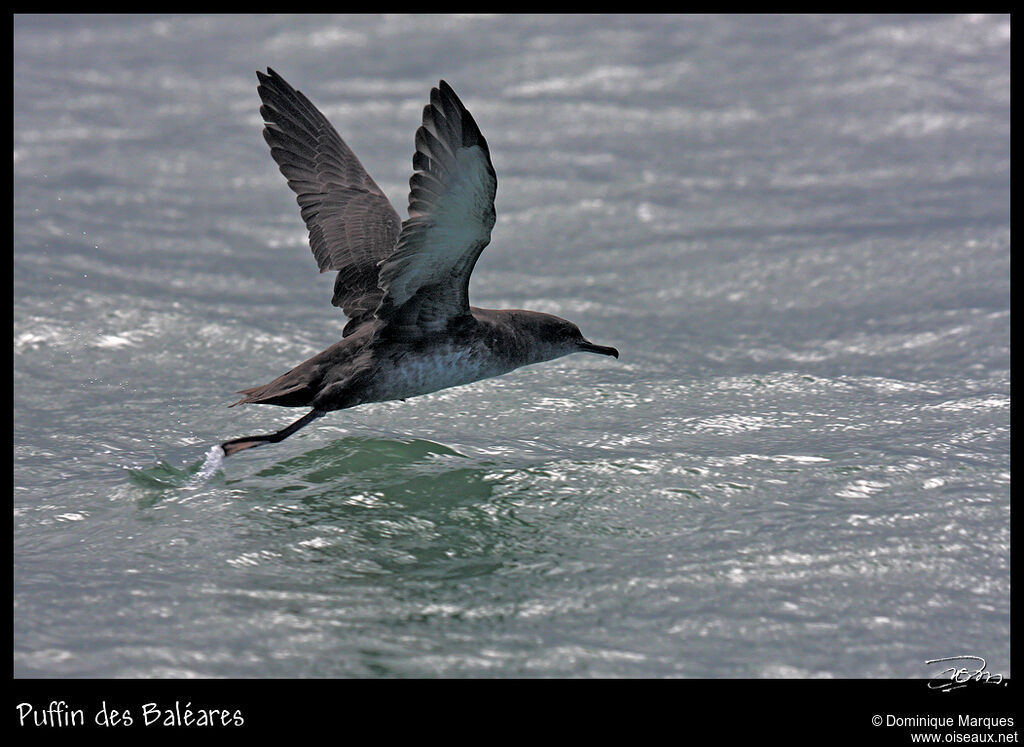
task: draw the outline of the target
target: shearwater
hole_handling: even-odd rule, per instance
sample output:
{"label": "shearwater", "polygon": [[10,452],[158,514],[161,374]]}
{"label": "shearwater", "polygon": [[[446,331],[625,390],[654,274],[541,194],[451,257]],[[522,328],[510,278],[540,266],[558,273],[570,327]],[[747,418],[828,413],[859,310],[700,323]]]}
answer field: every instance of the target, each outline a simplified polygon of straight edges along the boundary
{"label": "shearwater", "polygon": [[407,221],[402,222],[387,198],[323,114],[309,100],[269,67],[266,74],[257,72],[264,137],[290,188],[295,192],[309,235],[309,243],[321,272],[337,271],[332,301],[348,318],[341,340],[268,384],[240,391],[246,396],[236,403],[312,408],[308,414],[276,433],[238,438],[220,444],[225,456],[267,443],[279,442],[328,412],[368,403],[404,399],[504,374],[517,368],[582,351],[619,357],[617,349],[588,342],[575,324],[553,315],[534,311],[485,309],[469,306],[468,285],[476,261],[489,242],[495,219],[496,177],[486,142],[472,116],[444,79],[432,91],[416,134]]}

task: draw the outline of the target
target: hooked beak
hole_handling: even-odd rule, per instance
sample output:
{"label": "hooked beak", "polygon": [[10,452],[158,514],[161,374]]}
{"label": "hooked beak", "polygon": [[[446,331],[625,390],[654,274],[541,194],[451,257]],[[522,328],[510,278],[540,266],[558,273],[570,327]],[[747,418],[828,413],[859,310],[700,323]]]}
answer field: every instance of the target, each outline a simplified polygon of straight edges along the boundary
{"label": "hooked beak", "polygon": [[613,356],[617,359],[619,356],[617,349],[613,347],[597,345],[585,340],[577,344],[580,351],[591,352],[606,355]]}

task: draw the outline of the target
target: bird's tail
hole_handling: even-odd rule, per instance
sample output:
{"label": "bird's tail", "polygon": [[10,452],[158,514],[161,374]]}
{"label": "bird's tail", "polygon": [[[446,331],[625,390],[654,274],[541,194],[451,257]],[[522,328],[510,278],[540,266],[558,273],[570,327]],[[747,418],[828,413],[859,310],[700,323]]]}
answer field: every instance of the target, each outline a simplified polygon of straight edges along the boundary
{"label": "bird's tail", "polygon": [[221,447],[226,457],[241,451],[268,443],[278,443],[323,415],[327,412],[315,409],[280,431],[271,434],[248,436],[235,439],[222,443]]}

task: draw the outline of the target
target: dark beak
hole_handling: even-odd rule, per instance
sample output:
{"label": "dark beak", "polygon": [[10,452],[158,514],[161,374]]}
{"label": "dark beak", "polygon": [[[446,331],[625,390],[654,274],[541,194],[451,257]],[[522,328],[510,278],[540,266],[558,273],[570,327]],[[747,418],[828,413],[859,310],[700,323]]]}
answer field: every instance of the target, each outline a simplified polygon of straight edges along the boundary
{"label": "dark beak", "polygon": [[617,357],[618,359],[619,355],[617,348],[606,346],[597,345],[585,340],[577,344],[580,351],[590,352]]}

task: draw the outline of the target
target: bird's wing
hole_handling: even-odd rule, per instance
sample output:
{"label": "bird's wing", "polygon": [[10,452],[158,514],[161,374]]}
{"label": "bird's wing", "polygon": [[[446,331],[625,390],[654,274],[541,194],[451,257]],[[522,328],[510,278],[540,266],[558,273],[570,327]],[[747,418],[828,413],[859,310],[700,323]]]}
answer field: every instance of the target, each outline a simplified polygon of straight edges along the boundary
{"label": "bird's wing", "polygon": [[260,109],[265,125],[263,133],[273,156],[294,192],[309,233],[309,242],[320,271],[338,270],[331,303],[341,308],[350,320],[345,329],[346,336],[364,319],[371,316],[383,293],[378,286],[378,263],[393,251],[400,229],[400,218],[380,188],[372,179],[326,118],[303,94],[292,87],[271,68],[266,73],[258,72],[258,92],[263,103]]}
{"label": "bird's wing", "polygon": [[409,219],[404,222],[394,252],[380,263],[379,282],[384,295],[375,315],[398,328],[423,331],[442,328],[452,319],[469,313],[468,286],[470,275],[481,252],[488,243],[495,220],[494,200],[497,181],[486,142],[473,118],[448,84],[443,80],[431,92],[430,104],[424,108],[423,121],[415,136],[414,173],[410,180]]}

